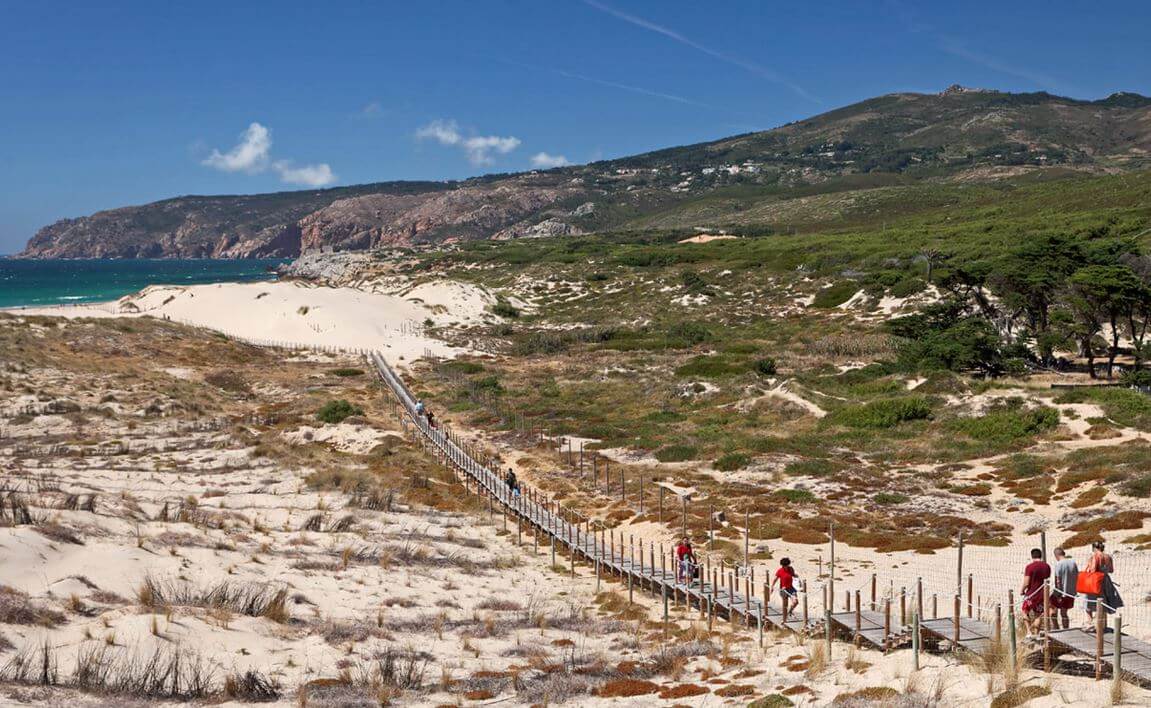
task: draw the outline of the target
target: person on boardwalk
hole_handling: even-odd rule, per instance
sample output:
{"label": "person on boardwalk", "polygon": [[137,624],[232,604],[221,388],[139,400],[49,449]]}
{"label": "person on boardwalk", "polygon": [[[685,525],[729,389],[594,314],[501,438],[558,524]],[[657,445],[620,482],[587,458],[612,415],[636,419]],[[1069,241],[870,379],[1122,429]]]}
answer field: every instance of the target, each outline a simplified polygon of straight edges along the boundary
{"label": "person on boardwalk", "polygon": [[675,549],[677,580],[679,582],[689,583],[695,578],[695,568],[697,561],[689,539],[685,537],[680,540]]}
{"label": "person on boardwalk", "polygon": [[518,486],[517,481],[517,477],[513,469],[509,467],[505,476],[505,483],[510,493],[514,493]]}
{"label": "person on boardwalk", "polygon": [[1021,590],[1022,604],[1022,610],[1027,631],[1032,634],[1038,633],[1045,609],[1043,590],[1046,583],[1051,576],[1051,566],[1044,561],[1042,552],[1039,548],[1035,548],[1030,551],[1031,561],[1024,569],[1024,577]]}
{"label": "person on boardwalk", "polygon": [[422,416],[425,414],[425,405],[422,399],[417,399],[415,407],[415,411],[417,415]]}
{"label": "person on boardwalk", "polygon": [[432,429],[436,429],[437,425],[434,413],[429,409],[427,409],[425,415],[428,425]]}
{"label": "person on boardwalk", "polygon": [[772,580],[771,587],[774,588],[778,583],[782,600],[782,622],[787,622],[790,615],[798,603],[798,594],[795,587],[796,573],[789,558],[780,559],[780,566],[777,570]]}
{"label": "person on boardwalk", "polygon": [[1099,602],[1103,602],[1103,609],[1106,614],[1111,614],[1123,607],[1124,603],[1111,577],[1114,570],[1114,562],[1112,556],[1105,552],[1105,544],[1101,539],[1092,543],[1092,555],[1083,573],[1102,573],[1101,593],[1086,593],[1086,610],[1089,620],[1087,630],[1092,633],[1095,629],[1095,612]]}
{"label": "person on boardwalk", "polygon": [[1054,587],[1051,597],[1052,613],[1055,627],[1070,628],[1070,622],[1069,611],[1074,605],[1077,594],[1076,588],[1079,571],[1075,560],[1066,556],[1065,550],[1061,547],[1056,547],[1052,553],[1056,561],[1053,569]]}

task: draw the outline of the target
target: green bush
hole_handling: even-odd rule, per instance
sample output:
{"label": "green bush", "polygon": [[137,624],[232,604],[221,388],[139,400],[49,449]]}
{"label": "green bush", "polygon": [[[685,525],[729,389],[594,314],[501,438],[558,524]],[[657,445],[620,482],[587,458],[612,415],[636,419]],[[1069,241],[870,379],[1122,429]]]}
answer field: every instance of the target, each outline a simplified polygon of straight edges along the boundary
{"label": "green bush", "polygon": [[1024,411],[1016,405],[992,409],[977,417],[959,418],[951,421],[949,427],[977,440],[1009,442],[1033,436],[1056,427],[1060,419],[1059,413],[1056,409],[1044,406],[1031,410]]}
{"label": "green bush", "polygon": [[753,366],[756,373],[765,376],[774,376],[777,372],[777,365],[775,360],[769,356],[756,360]]}
{"label": "green bush", "polygon": [[676,369],[676,375],[680,377],[692,377],[715,378],[736,375],[747,371],[746,365],[738,363],[723,355],[706,356],[702,355],[694,357],[684,364]]}
{"label": "green bush", "polygon": [[344,399],[328,401],[317,413],[316,416],[321,422],[333,424],[339,423],[349,417],[363,415],[364,413],[363,409],[355,405]]}
{"label": "green bush", "polygon": [[698,455],[698,451],[696,447],[688,445],[669,445],[655,451],[654,456],[661,462],[682,462],[696,459]]}
{"label": "green bush", "polygon": [[364,375],[364,370],[356,368],[337,368],[330,371],[331,374],[338,377],[356,377]]}
{"label": "green bush", "polygon": [[491,308],[492,313],[498,316],[508,318],[518,318],[520,315],[520,310],[507,301],[501,299],[494,305]]}
{"label": "green bush", "polygon": [[734,471],[747,466],[750,461],[750,457],[742,453],[726,453],[714,462],[714,467],[720,471]]}
{"label": "green bush", "polygon": [[688,346],[705,342],[711,340],[713,336],[711,331],[703,324],[692,322],[679,322],[668,327],[667,334],[667,339],[682,342]]}
{"label": "green bush", "polygon": [[658,423],[675,423],[685,421],[687,417],[678,412],[665,410],[661,411],[654,411],[645,415],[643,421]]}
{"label": "green bush", "polygon": [[906,503],[909,499],[906,495],[895,493],[882,492],[875,495],[873,499],[876,503],[886,505],[894,505]]}
{"label": "green bush", "polygon": [[459,360],[454,360],[444,364],[442,368],[467,375],[479,373],[484,370],[483,365],[476,362]]}
{"label": "green bush", "polygon": [[784,489],[775,491],[773,495],[782,498],[789,502],[796,503],[809,503],[817,501],[818,497],[813,493],[807,490],[801,489]]}
{"label": "green bush", "polygon": [[890,287],[889,293],[892,297],[901,298],[906,298],[910,296],[924,291],[928,284],[920,278],[906,278],[896,283]]}
{"label": "green bush", "polygon": [[852,297],[860,288],[859,284],[853,281],[842,281],[821,290],[816,294],[812,304],[813,307],[824,309],[834,308],[844,303]]}
{"label": "green bush", "polygon": [[931,416],[931,405],[925,397],[903,397],[899,398],[884,399],[861,405],[844,407],[826,417],[831,422],[854,428],[890,428],[907,421],[927,419]]}

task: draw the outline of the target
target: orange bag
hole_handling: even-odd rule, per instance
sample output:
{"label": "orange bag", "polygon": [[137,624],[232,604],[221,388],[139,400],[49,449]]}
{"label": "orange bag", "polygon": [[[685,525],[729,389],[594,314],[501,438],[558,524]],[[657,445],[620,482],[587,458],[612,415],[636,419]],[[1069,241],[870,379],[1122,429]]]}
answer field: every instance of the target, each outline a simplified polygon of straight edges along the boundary
{"label": "orange bag", "polygon": [[1085,571],[1079,573],[1076,584],[1076,592],[1091,595],[1102,595],[1103,580],[1105,573],[1097,571]]}

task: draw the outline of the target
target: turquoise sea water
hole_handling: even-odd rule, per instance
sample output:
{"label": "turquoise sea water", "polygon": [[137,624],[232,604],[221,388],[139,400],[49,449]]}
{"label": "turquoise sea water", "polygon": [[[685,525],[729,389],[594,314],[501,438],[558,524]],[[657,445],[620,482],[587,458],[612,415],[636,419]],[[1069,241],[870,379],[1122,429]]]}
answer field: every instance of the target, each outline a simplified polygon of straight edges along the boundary
{"label": "turquoise sea water", "polygon": [[55,305],[112,300],[154,284],[187,285],[220,282],[246,282],[273,279],[271,268],[286,261],[277,259],[227,260],[199,259],[159,259],[21,260],[0,258],[0,307]]}

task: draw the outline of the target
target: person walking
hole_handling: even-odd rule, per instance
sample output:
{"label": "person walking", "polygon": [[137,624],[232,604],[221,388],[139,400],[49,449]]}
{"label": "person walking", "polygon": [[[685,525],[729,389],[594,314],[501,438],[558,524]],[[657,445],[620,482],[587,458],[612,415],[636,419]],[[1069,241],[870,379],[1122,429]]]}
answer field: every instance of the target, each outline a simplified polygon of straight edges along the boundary
{"label": "person walking", "polygon": [[1054,590],[1051,596],[1052,613],[1056,628],[1069,629],[1070,625],[1069,611],[1074,605],[1077,594],[1077,582],[1079,571],[1076,561],[1068,556],[1062,547],[1056,547],[1052,553],[1056,561],[1053,570]]}
{"label": "person walking", "polygon": [[778,583],[783,607],[782,622],[787,623],[790,614],[795,608],[798,603],[798,593],[795,587],[795,582],[797,575],[791,564],[790,559],[785,557],[780,560],[780,566],[775,573],[771,583],[773,590]]}
{"label": "person walking", "polygon": [[517,486],[517,477],[512,467],[508,467],[504,482],[508,488],[509,492],[514,492]]}
{"label": "person walking", "polygon": [[1022,587],[1020,592],[1023,600],[1021,609],[1025,620],[1025,626],[1029,634],[1037,634],[1045,611],[1043,592],[1043,588],[1051,576],[1051,567],[1042,557],[1042,550],[1035,548],[1030,551],[1031,561],[1025,568]]}
{"label": "person walking", "polygon": [[694,579],[696,559],[690,540],[685,536],[679,542],[675,548],[676,566],[676,574],[677,582],[690,583]]}
{"label": "person walking", "polygon": [[1088,617],[1088,625],[1085,629],[1089,632],[1095,632],[1095,614],[1098,604],[1102,602],[1105,614],[1112,614],[1125,605],[1110,575],[1114,572],[1114,561],[1112,556],[1105,552],[1105,544],[1101,539],[1092,543],[1092,555],[1082,575],[1101,574],[1098,593],[1085,593],[1086,597],[1085,607]]}

